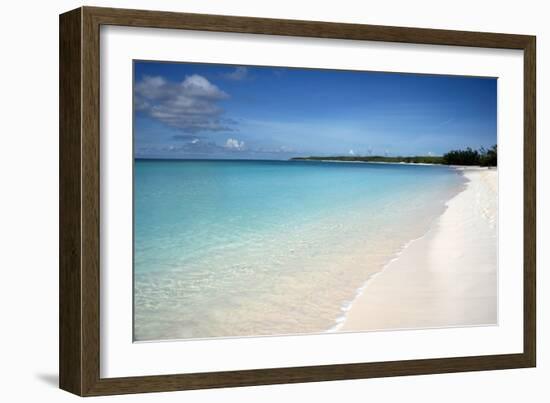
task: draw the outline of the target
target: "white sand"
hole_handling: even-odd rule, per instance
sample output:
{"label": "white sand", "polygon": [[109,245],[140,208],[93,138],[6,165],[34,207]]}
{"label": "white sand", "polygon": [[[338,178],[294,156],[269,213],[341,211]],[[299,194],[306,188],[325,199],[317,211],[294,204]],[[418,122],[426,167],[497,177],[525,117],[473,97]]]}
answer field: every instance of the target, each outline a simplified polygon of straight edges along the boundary
{"label": "white sand", "polygon": [[448,207],[425,236],[412,242],[399,257],[390,263],[377,275],[368,282],[362,294],[354,301],[340,330],[351,331],[497,324],[497,173],[496,169],[464,168],[464,174],[469,181],[464,190],[448,202]]}

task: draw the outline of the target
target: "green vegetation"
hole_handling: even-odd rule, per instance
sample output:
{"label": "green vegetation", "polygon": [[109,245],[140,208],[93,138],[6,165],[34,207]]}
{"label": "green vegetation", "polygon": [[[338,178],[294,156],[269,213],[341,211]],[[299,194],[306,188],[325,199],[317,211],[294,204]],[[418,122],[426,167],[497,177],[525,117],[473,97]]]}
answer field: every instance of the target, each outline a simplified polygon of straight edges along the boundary
{"label": "green vegetation", "polygon": [[468,165],[491,166],[497,166],[497,146],[495,145],[489,149],[482,148],[478,150],[474,150],[470,148],[463,150],[453,150],[443,155],[443,163],[449,165]]}
{"label": "green vegetation", "polygon": [[495,145],[489,149],[482,148],[478,150],[474,150],[470,148],[463,150],[453,150],[441,156],[410,156],[406,157],[398,156],[394,157],[388,156],[320,156],[298,157],[293,158],[290,160],[321,161],[363,162],[406,163],[456,165],[497,166],[497,146]]}
{"label": "green vegetation", "polygon": [[489,150],[485,150],[484,148],[481,148],[480,153],[480,165],[482,166],[486,166],[490,167],[492,166],[496,167],[497,165],[497,145],[492,146]]}

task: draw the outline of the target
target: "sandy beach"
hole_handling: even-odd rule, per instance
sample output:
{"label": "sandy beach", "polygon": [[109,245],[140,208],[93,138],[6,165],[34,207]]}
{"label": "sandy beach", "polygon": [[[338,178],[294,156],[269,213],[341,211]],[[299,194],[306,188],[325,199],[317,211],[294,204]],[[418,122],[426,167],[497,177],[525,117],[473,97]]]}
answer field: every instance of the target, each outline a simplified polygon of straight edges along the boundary
{"label": "sandy beach", "polygon": [[392,261],[380,272],[369,280],[361,293],[352,304],[340,331],[355,331],[481,325],[497,324],[497,170],[482,168],[457,168],[462,170],[468,181],[465,189],[448,202],[446,210],[423,237],[413,241]]}

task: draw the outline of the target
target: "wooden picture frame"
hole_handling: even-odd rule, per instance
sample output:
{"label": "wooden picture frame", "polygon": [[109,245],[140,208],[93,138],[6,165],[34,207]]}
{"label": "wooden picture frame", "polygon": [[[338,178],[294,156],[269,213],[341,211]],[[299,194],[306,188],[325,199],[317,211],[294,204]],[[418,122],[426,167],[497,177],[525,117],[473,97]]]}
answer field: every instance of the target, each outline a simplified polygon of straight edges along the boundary
{"label": "wooden picture frame", "polygon": [[[536,94],[536,48],[534,36],[318,22],[102,8],[82,7],[60,15],[60,318],[60,388],[81,396],[150,392],[366,378],[534,367],[536,362],[536,297],[535,278],[536,256]],[[245,370],[220,372],[113,378],[100,378],[100,287],[99,264],[100,226],[99,117],[100,28],[103,25],[161,28],[343,39],[524,50],[524,58],[524,260],[523,353],[513,354],[334,365]]]}

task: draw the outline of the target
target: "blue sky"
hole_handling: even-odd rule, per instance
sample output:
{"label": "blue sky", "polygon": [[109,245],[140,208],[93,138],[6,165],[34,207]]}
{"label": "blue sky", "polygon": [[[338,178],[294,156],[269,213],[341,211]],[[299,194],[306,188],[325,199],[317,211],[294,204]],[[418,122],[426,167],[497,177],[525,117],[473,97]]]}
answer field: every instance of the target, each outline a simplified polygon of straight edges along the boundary
{"label": "blue sky", "polygon": [[182,158],[286,159],[295,156],[322,155],[441,155],[451,149],[489,147],[496,143],[497,79],[491,78],[444,76],[268,67],[236,66],[208,64],[143,62],[135,61],[134,66],[134,131],[135,153],[136,157]]}

